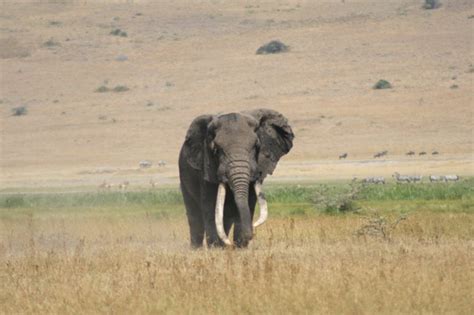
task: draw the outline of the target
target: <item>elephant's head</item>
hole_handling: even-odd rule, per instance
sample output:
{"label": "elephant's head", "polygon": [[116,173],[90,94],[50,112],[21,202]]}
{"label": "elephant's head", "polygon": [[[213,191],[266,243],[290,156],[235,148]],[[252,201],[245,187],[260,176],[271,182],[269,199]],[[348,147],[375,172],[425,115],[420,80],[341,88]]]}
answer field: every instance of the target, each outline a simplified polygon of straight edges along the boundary
{"label": "elephant's head", "polygon": [[226,114],[217,116],[205,115],[196,118],[191,125],[186,136],[186,145],[189,151],[187,155],[187,161],[194,169],[201,170],[206,181],[219,184],[216,206],[216,225],[220,237],[225,243],[231,244],[224,232],[222,220],[226,184],[231,188],[239,212],[243,243],[247,243],[253,237],[252,225],[248,199],[249,187],[250,183],[254,183],[256,194],[259,198],[261,212],[261,216],[256,224],[260,224],[266,219],[265,208],[262,216],[262,207],[266,208],[263,197],[260,193],[260,186],[266,176],[273,173],[277,163],[281,157],[290,151],[294,135],[285,117],[276,111],[264,109],[260,109],[252,111]]}

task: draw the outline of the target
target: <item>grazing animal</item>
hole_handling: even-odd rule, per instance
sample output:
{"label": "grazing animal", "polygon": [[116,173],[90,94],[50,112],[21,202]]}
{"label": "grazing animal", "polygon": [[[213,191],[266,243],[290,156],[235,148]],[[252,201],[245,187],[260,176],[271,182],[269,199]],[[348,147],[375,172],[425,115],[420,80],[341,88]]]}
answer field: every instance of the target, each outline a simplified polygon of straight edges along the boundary
{"label": "grazing animal", "polygon": [[143,160],[139,162],[139,167],[142,168],[150,168],[152,166],[152,162],[147,160]]}
{"label": "grazing animal", "polygon": [[415,152],[414,151],[410,151],[406,153],[407,156],[411,156],[415,155]]}
{"label": "grazing animal", "polygon": [[461,178],[457,175],[446,175],[442,176],[442,177],[445,182],[452,181],[457,181]]}
{"label": "grazing animal", "polygon": [[425,155],[428,154],[424,151],[420,152],[419,151],[419,156]]}
{"label": "grazing animal", "polygon": [[118,185],[118,188],[121,190],[125,190],[127,189],[129,185],[129,181],[126,181],[122,182],[122,183]]}
{"label": "grazing animal", "polygon": [[107,188],[107,183],[105,180],[98,186],[100,188],[98,189],[103,189]]}
{"label": "grazing animal", "polygon": [[162,160],[161,159],[158,163],[158,166],[161,167],[166,166],[166,161]]}
{"label": "grazing animal", "polygon": [[401,175],[397,172],[396,172],[391,176],[393,177],[397,180],[396,181],[401,183],[402,182],[410,183],[411,181],[411,177],[406,175]]}
{"label": "grazing animal", "polygon": [[158,185],[158,182],[153,180],[154,179],[150,179],[150,182],[149,182],[153,189],[154,188]]}
{"label": "grazing animal", "polygon": [[415,183],[417,182],[421,182],[423,177],[424,176],[418,175],[411,175],[413,176],[409,176],[411,181]]}
{"label": "grazing animal", "polygon": [[[294,135],[286,117],[273,110],[258,109],[239,113],[232,113],[220,115],[203,115],[194,119],[187,132],[185,141],[181,149],[179,159],[179,169],[180,183],[190,230],[191,247],[201,247],[205,236],[208,247],[217,246],[232,245],[229,234],[234,224],[233,244],[238,247],[247,247],[254,234],[253,229],[266,221],[268,213],[267,203],[261,190],[263,181],[268,174],[272,174],[280,158],[292,149]],[[258,201],[260,208],[260,217],[252,224],[255,206]]]}
{"label": "grazing animal", "polygon": [[346,159],[348,155],[348,153],[344,153],[340,155],[339,154],[339,159]]}
{"label": "grazing animal", "polygon": [[386,151],[382,151],[377,153],[372,157],[376,158],[379,158],[384,156],[388,154],[388,151],[384,150]]}
{"label": "grazing animal", "polygon": [[430,175],[429,178],[430,182],[438,182],[444,180],[443,176],[434,175]]}
{"label": "grazing animal", "polygon": [[432,155],[439,155],[439,152],[438,151],[434,151],[433,150]]}
{"label": "grazing animal", "polygon": [[385,178],[383,177],[367,177],[362,180],[363,183],[372,184],[385,184]]}

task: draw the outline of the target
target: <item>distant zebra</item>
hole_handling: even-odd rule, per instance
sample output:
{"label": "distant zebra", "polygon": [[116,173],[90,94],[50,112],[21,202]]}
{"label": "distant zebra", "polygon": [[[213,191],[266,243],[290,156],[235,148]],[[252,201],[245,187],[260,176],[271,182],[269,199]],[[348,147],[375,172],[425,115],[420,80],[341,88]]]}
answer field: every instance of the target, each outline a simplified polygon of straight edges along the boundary
{"label": "distant zebra", "polygon": [[391,176],[396,179],[397,182],[405,182],[410,183],[411,181],[411,177],[406,175],[401,175],[397,172],[396,172]]}
{"label": "distant zebra", "polygon": [[166,166],[166,161],[162,160],[161,160],[159,161],[158,162],[158,166],[161,167]]}
{"label": "distant zebra", "polygon": [[362,180],[363,183],[372,184],[385,184],[385,178],[383,177],[367,177]]}
{"label": "distant zebra", "polygon": [[139,162],[139,167],[142,168],[150,168],[152,166],[152,162],[147,160],[143,160]]}
{"label": "distant zebra", "polygon": [[446,175],[442,176],[442,178],[445,182],[452,181],[457,181],[461,178],[457,175]]}
{"label": "distant zebra", "polygon": [[346,159],[348,155],[348,153],[344,153],[340,155],[339,154],[339,159]]}
{"label": "distant zebra", "polygon": [[444,178],[443,176],[434,175],[430,175],[429,178],[430,182],[439,182],[445,179]]}
{"label": "distant zebra", "polygon": [[406,153],[407,156],[411,156],[415,155],[415,152],[414,151],[410,151]]}
{"label": "distant zebra", "polygon": [[424,176],[418,175],[411,175],[413,176],[409,176],[411,181],[415,183],[417,182],[421,182],[423,177]]}

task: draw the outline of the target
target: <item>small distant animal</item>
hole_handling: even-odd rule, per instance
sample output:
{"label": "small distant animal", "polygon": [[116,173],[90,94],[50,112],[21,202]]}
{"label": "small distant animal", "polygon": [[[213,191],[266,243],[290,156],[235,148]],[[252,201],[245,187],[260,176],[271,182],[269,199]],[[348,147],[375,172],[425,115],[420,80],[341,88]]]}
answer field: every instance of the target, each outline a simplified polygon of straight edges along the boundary
{"label": "small distant animal", "polygon": [[430,175],[429,178],[430,182],[438,182],[444,180],[444,177],[442,176],[434,175]]}
{"label": "small distant animal", "polygon": [[378,152],[372,157],[377,158],[382,157],[388,154],[388,151],[385,150],[385,151]]}
{"label": "small distant animal", "polygon": [[411,181],[415,183],[417,182],[421,182],[423,177],[424,176],[418,175],[411,175],[413,176],[409,176]]}
{"label": "small distant animal", "polygon": [[106,186],[108,186],[107,182],[104,180],[98,187],[100,188],[98,189],[102,189],[109,188]]}
{"label": "small distant animal", "polygon": [[383,177],[367,177],[362,180],[363,183],[372,184],[385,184],[385,178]]}
{"label": "small distant animal", "polygon": [[396,181],[401,183],[402,182],[410,183],[411,181],[411,180],[410,176],[405,175],[401,175],[397,172],[396,172],[391,176],[396,179]]}
{"label": "small distant animal", "polygon": [[158,184],[158,182],[153,180],[154,179],[150,179],[150,182],[149,182],[152,188],[155,188]]}
{"label": "small distant animal", "polygon": [[419,151],[419,156],[425,155],[428,154],[424,151],[420,152]]}
{"label": "small distant animal", "polygon": [[339,159],[346,159],[348,155],[348,153],[344,153],[340,155],[339,154]]}
{"label": "small distant animal", "polygon": [[139,167],[142,168],[150,168],[152,166],[152,162],[147,160],[143,160],[139,162]]}
{"label": "small distant animal", "polygon": [[433,150],[432,155],[439,155],[439,152],[438,151],[434,151]]}
{"label": "small distant animal", "polygon": [[457,175],[445,175],[441,177],[443,178],[445,182],[452,181],[457,181],[461,178]]}
{"label": "small distant animal", "polygon": [[125,190],[127,189],[129,185],[129,181],[126,181],[122,182],[122,183],[118,185],[118,188],[121,190]]}
{"label": "small distant animal", "polygon": [[410,151],[406,153],[407,156],[411,156],[415,155],[415,152],[414,151]]}
{"label": "small distant animal", "polygon": [[162,160],[161,159],[158,163],[158,166],[161,167],[166,166],[166,161]]}

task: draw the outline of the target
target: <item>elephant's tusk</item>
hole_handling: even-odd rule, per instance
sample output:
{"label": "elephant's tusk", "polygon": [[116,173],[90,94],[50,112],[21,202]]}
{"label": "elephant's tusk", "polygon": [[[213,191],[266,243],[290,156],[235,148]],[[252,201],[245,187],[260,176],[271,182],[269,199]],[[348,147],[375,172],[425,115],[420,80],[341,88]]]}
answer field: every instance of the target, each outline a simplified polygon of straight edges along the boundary
{"label": "elephant's tusk", "polygon": [[261,190],[261,183],[257,182],[256,182],[254,186],[255,192],[258,200],[260,211],[260,215],[258,219],[253,225],[254,229],[255,228],[262,224],[267,220],[268,214],[268,207],[263,193]]}
{"label": "elephant's tusk", "polygon": [[225,184],[221,183],[220,183],[218,187],[218,192],[216,201],[215,214],[215,221],[218,235],[223,242],[227,245],[231,245],[231,241],[228,238],[225,232],[223,224],[224,214],[224,207],[226,191]]}

